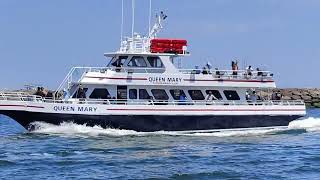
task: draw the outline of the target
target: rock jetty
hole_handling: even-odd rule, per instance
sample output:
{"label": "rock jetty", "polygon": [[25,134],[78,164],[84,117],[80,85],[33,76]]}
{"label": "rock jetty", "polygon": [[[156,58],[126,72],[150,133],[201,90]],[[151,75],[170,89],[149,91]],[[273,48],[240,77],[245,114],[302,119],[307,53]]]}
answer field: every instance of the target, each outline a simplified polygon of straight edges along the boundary
{"label": "rock jetty", "polygon": [[265,93],[269,95],[270,95],[274,92],[280,92],[282,96],[282,100],[303,100],[306,104],[307,107],[313,107],[320,108],[320,89],[318,88],[288,88],[280,89],[282,88],[278,88],[273,90],[271,91],[273,92],[263,92]]}

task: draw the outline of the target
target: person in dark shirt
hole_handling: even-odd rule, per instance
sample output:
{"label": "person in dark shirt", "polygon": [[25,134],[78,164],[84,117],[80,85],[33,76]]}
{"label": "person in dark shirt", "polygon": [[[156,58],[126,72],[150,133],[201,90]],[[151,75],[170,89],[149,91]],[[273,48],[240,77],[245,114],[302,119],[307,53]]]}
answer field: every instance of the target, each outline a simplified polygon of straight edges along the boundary
{"label": "person in dark shirt", "polygon": [[232,69],[233,73],[231,73],[235,76],[237,76],[238,72],[238,61],[234,62],[233,60],[232,62]]}
{"label": "person in dark shirt", "polygon": [[86,93],[83,87],[82,88],[81,84],[78,90],[78,93],[77,97],[83,99],[87,98],[86,97]]}

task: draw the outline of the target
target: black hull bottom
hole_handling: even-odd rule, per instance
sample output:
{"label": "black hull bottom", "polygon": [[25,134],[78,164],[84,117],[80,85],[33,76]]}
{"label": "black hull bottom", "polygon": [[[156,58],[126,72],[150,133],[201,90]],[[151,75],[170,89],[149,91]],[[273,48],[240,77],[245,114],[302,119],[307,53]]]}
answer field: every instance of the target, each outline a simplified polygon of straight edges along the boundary
{"label": "black hull bottom", "polygon": [[45,113],[39,113],[20,111],[0,111],[0,113],[10,117],[27,129],[32,131],[31,123],[36,121],[49,123],[57,125],[63,122],[72,122],[78,124],[85,124],[89,126],[99,125],[104,128],[109,128],[107,127],[140,131],[158,131],[162,130],[167,131],[201,130],[218,129],[246,128],[280,126],[287,126],[292,121],[301,117],[302,116],[291,116],[287,115],[281,116],[255,115],[249,115],[241,116],[237,115],[227,116],[228,115],[220,116],[175,116],[143,115],[110,115],[106,116],[94,115],[80,115]]}

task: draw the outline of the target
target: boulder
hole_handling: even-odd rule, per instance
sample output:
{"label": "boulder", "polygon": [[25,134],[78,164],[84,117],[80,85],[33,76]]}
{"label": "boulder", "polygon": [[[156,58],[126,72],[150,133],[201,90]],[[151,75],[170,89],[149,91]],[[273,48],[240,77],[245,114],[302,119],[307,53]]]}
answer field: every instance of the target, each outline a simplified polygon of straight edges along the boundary
{"label": "boulder", "polygon": [[301,100],[301,96],[296,95],[292,95],[291,98],[293,100]]}
{"label": "boulder", "polygon": [[293,99],[289,96],[284,96],[283,95],[282,100],[291,100]]}
{"label": "boulder", "polygon": [[312,100],[312,97],[307,95],[305,95],[300,97],[304,100]]}
{"label": "boulder", "polygon": [[297,96],[301,96],[303,94],[299,91],[292,91],[292,94]]}

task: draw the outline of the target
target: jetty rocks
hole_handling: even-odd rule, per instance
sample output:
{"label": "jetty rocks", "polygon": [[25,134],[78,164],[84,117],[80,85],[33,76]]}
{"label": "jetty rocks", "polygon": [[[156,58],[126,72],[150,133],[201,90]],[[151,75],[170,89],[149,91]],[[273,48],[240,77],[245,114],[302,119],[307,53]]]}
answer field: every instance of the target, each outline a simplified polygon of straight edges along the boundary
{"label": "jetty rocks", "polygon": [[303,100],[306,104],[307,107],[313,107],[320,108],[320,88],[281,88],[277,88],[273,90],[272,91],[272,92],[265,92],[263,93],[272,94],[274,92],[280,92],[282,96],[282,100]]}

